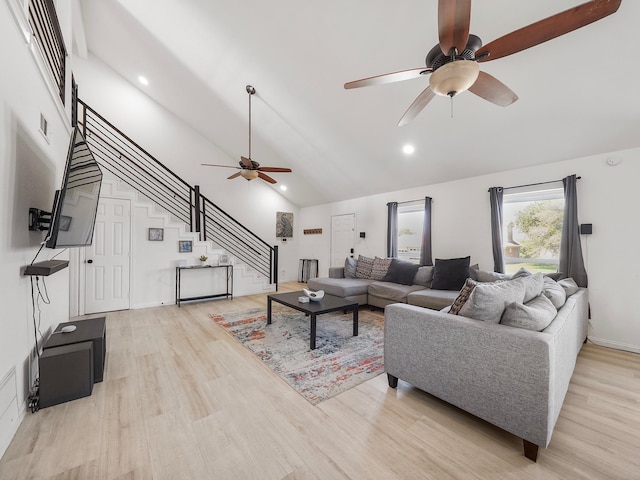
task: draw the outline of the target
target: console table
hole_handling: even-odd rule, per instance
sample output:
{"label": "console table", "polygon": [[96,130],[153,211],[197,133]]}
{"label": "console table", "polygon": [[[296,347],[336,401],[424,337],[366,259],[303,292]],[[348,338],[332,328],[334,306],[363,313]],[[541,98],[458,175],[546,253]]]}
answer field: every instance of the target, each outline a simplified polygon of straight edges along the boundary
{"label": "console table", "polygon": [[[196,265],[194,266],[180,266],[176,267],[176,298],[175,302],[179,307],[182,301],[200,300],[218,298],[224,297],[233,299],[233,265]],[[191,297],[182,297],[181,292],[181,278],[183,271],[194,270],[200,270],[203,269],[210,269],[213,274],[220,269],[225,270],[226,278],[226,291],[222,293],[215,293]]]}

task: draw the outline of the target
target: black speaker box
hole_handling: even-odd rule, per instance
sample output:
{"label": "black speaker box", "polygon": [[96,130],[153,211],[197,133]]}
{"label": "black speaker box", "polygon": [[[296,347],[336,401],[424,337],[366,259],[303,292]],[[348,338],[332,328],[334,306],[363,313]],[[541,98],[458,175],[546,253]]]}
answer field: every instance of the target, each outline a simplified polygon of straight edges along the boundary
{"label": "black speaker box", "polygon": [[39,359],[40,382],[39,387],[39,406],[43,408],[91,395],[94,381],[93,350],[93,341],[79,343],[45,349]]}

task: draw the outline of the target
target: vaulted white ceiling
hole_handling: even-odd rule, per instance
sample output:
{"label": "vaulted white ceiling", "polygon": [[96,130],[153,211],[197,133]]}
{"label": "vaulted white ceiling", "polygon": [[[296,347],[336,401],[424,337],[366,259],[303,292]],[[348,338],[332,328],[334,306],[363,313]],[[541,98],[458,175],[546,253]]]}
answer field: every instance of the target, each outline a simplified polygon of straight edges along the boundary
{"label": "vaulted white ceiling", "polygon": [[[295,0],[260,1],[240,0],[80,0],[88,50],[134,84],[141,73],[151,80],[144,92],[195,128],[228,155],[228,165],[237,165],[240,156],[248,154],[247,84],[254,85],[252,158],[262,165],[290,167],[294,173],[272,175],[289,189],[282,194],[301,207],[640,146],[640,63],[635,60],[637,22],[640,18],[640,1],[624,0],[618,12],[598,22],[515,55],[481,64],[481,69],[501,80],[520,96],[509,108],[498,107],[466,91],[453,99],[453,108],[448,98],[438,97],[408,126],[396,127],[399,118],[428,83],[428,78],[345,91],[343,83],[369,76],[423,66],[426,54],[437,42],[437,0],[326,0],[314,2]],[[486,43],[524,26],[584,2],[577,0],[481,0],[472,5],[471,31]],[[225,178],[234,171],[202,167],[204,175]],[[416,146],[410,157],[401,152],[406,143]],[[191,159],[196,165],[209,159]]]}

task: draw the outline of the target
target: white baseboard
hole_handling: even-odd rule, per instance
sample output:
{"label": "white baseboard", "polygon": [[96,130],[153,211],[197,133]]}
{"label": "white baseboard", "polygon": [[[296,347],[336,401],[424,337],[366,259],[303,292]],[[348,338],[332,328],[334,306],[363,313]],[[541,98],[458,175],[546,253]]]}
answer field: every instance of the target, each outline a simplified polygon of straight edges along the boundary
{"label": "white baseboard", "polygon": [[595,344],[601,346],[630,352],[635,353],[640,353],[640,346],[627,344],[597,337],[589,336],[588,339]]}

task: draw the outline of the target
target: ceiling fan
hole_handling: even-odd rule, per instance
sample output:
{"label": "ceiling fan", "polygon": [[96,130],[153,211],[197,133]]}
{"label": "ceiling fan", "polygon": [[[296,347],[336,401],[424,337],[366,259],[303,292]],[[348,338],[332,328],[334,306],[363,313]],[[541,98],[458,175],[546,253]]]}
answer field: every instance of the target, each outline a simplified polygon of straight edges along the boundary
{"label": "ceiling fan", "polygon": [[418,115],[436,95],[452,97],[467,90],[488,101],[500,106],[508,106],[517,100],[518,96],[505,85],[494,77],[479,70],[478,62],[485,62],[501,58],[545,42],[592,23],[616,12],[623,0],[593,0],[529,25],[496,39],[483,47],[481,39],[475,35],[469,33],[470,26],[471,0],[438,0],[438,19],[439,43],[430,50],[426,58],[426,67],[400,71],[362,79],[346,83],[343,88],[348,89],[407,80],[431,73],[429,85],[415,100],[400,119],[398,126],[406,125]]}
{"label": "ceiling fan", "polygon": [[247,85],[246,90],[249,95],[249,156],[247,157],[241,156],[238,167],[226,165],[207,164],[203,163],[202,166],[208,166],[230,168],[238,169],[239,171],[228,177],[228,179],[233,179],[241,176],[249,181],[254,179],[259,178],[269,183],[273,184],[277,183],[276,180],[262,172],[292,172],[292,170],[288,168],[276,167],[261,167],[259,163],[251,159],[251,98],[256,92],[255,88],[251,85]]}

